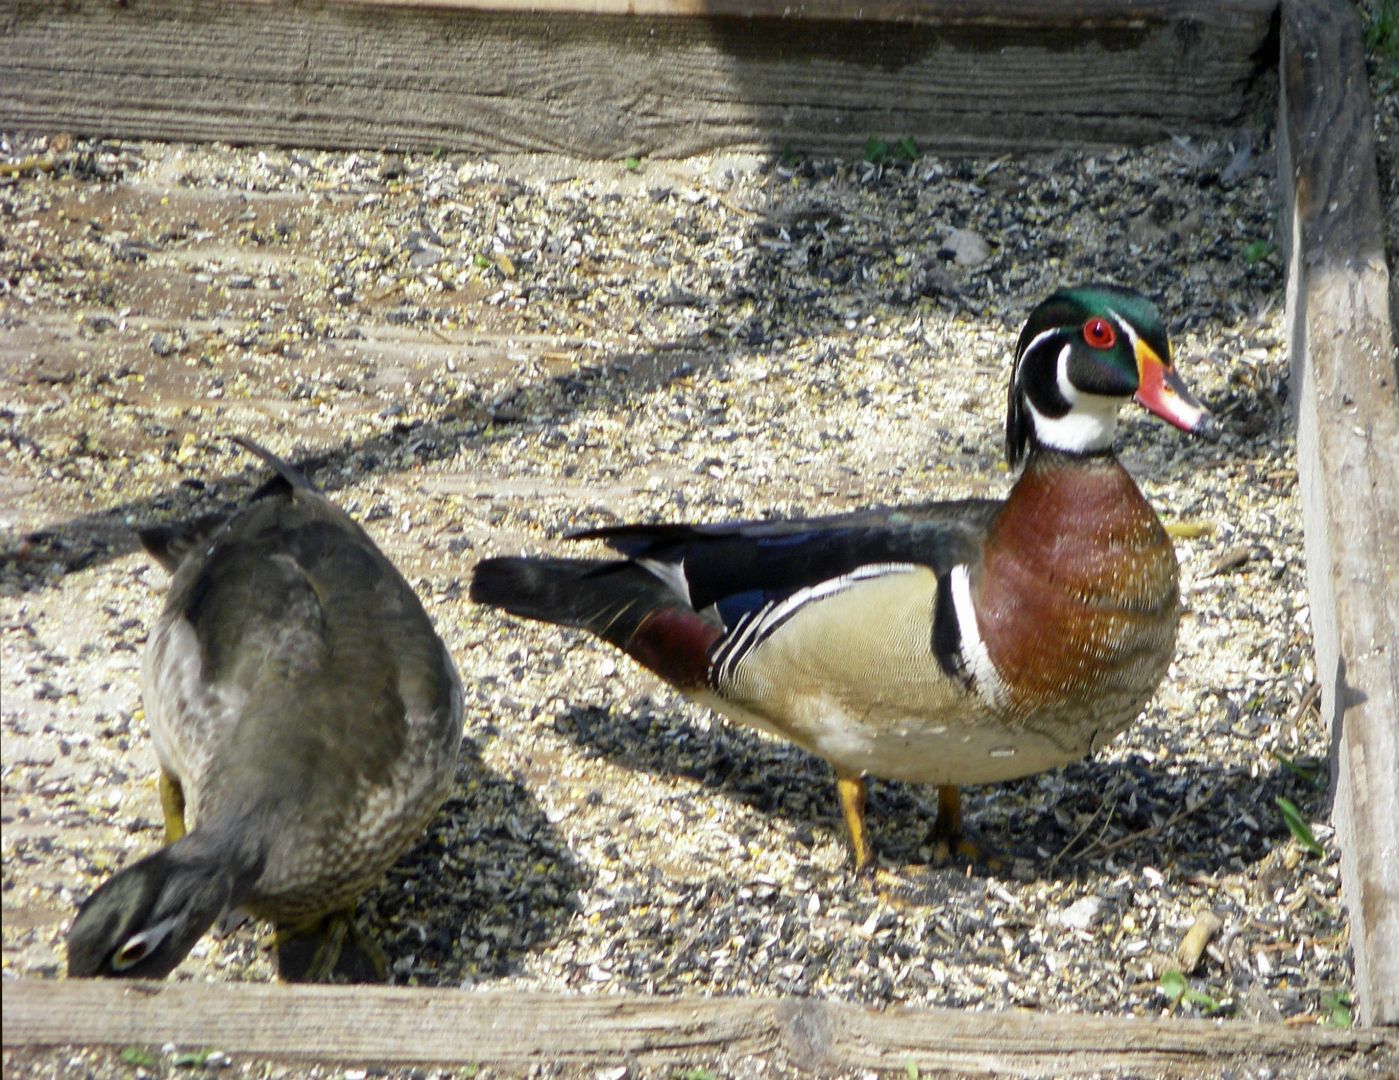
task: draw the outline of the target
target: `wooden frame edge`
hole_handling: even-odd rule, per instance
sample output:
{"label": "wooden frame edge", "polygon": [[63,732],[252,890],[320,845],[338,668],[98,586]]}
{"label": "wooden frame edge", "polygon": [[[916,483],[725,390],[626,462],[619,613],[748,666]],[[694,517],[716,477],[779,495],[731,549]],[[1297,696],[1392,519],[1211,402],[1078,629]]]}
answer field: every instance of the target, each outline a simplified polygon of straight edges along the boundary
{"label": "wooden frame edge", "polygon": [[626,1062],[642,1068],[680,1066],[759,1055],[794,1074],[828,1075],[837,1069],[954,1071],[958,1075],[1071,1075],[1106,1071],[1158,1076],[1196,1076],[1232,1066],[1317,1064],[1331,1069],[1399,1070],[1399,1032],[1157,1018],[865,1007],[816,1000],[682,996],[582,995],[385,987],[52,980],[5,980],[3,1044],[7,1050],[70,1046],[215,1048],[232,1054],[290,1062],[387,1063],[416,1066],[467,1064],[515,1069],[545,1064],[598,1068]]}
{"label": "wooden frame edge", "polygon": [[1325,719],[1333,732],[1334,819],[1342,854],[1342,887],[1351,923],[1359,1017],[1363,1023],[1399,1024],[1399,465],[1399,367],[1390,315],[1371,110],[1359,24],[1353,6],[1341,0],[1284,0],[1282,8],[1279,139],[1283,237],[1287,255],[1287,320],[1298,436],[1299,483],[1306,535],[1312,625]]}
{"label": "wooden frame edge", "polygon": [[[234,0],[69,0],[3,0],[8,49],[0,49],[0,113],[14,130],[137,139],[478,154],[555,153],[601,161],[725,152],[862,154],[869,138],[912,138],[925,151],[960,154],[1114,146],[1160,140],[1176,132],[1228,131],[1250,107],[1267,68],[1277,0],[878,0],[872,5],[764,0],[329,0],[303,4]],[[1061,66],[1085,50],[1096,50],[1092,76],[1065,78]]]}

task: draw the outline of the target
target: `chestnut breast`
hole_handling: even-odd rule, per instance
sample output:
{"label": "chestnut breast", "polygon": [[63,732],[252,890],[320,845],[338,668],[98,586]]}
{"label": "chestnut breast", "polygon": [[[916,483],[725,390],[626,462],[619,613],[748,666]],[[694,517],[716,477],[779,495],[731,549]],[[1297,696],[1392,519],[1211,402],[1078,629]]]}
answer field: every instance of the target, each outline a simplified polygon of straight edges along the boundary
{"label": "chestnut breast", "polygon": [[1101,706],[1120,714],[1097,717],[1107,727],[1127,725],[1156,688],[1170,661],[1179,614],[1178,566],[1170,539],[1127,471],[1110,455],[1084,460],[1044,451],[1034,453],[987,536],[982,571],[973,593],[980,632],[990,657],[1011,693],[1010,711],[1021,716],[1078,705],[1090,712]]}

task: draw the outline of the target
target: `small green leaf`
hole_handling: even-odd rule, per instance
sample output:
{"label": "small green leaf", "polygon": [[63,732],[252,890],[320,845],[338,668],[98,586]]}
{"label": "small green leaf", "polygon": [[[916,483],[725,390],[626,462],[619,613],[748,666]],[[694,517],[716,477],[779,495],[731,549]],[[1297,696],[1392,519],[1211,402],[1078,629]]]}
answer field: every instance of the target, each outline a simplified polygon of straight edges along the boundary
{"label": "small green leaf", "polygon": [[1162,973],[1159,980],[1159,988],[1172,1004],[1177,1003],[1185,994],[1188,989],[1188,983],[1183,973],[1178,970],[1172,969]]}
{"label": "small green leaf", "polygon": [[473,258],[474,265],[479,269],[489,269],[494,265],[493,261],[486,255],[481,253],[476,253]]}
{"label": "small green leaf", "polygon": [[1271,756],[1289,771],[1306,782],[1319,789],[1325,787],[1327,781],[1323,772],[1324,763],[1318,759],[1309,757],[1293,759],[1275,751],[1271,751]]}
{"label": "small green leaf", "polygon": [[1205,991],[1190,988],[1186,990],[1184,997],[1187,1002],[1202,1009],[1208,1014],[1219,1012],[1224,1008],[1223,1004]]}
{"label": "small green leaf", "polygon": [[1225,1005],[1205,991],[1193,988],[1184,974],[1175,968],[1162,973],[1159,979],[1159,989],[1173,1005],[1182,1002],[1198,1007],[1208,1013],[1215,1013],[1224,1009]]}
{"label": "small green leaf", "polygon": [[1324,850],[1313,834],[1310,827],[1296,805],[1290,800],[1279,795],[1275,801],[1293,837],[1303,849],[1314,855],[1321,856],[1325,854]]}
{"label": "small green leaf", "polygon": [[1251,242],[1242,249],[1243,258],[1247,264],[1254,265],[1270,257],[1276,251],[1274,246],[1270,241],[1260,239]]}
{"label": "small green leaf", "polygon": [[921,1071],[916,1062],[911,1061],[906,1064],[905,1069],[908,1080],[920,1080],[921,1076]]}
{"label": "small green leaf", "polygon": [[636,157],[627,157],[624,163],[626,169],[631,172],[635,172],[639,170],[642,161]]}
{"label": "small green leaf", "polygon": [[701,1067],[696,1067],[679,1072],[675,1074],[675,1080],[717,1080],[713,1073],[706,1069]]}
{"label": "small green leaf", "polygon": [[133,1066],[150,1068],[156,1066],[157,1060],[155,1056],[143,1048],[136,1046],[128,1046],[123,1048],[120,1055],[123,1062]]}
{"label": "small green leaf", "polygon": [[867,141],[865,152],[865,160],[871,164],[880,165],[887,163],[890,155],[890,148],[888,143],[876,136],[870,136]]}
{"label": "small green leaf", "polygon": [[785,166],[792,167],[799,163],[801,159],[801,155],[794,149],[790,143],[785,143],[781,152],[780,159]]}
{"label": "small green leaf", "polygon": [[1323,994],[1321,998],[1321,1006],[1326,1014],[1325,1025],[1341,1028],[1350,1028],[1353,1023],[1353,1015],[1349,995],[1344,990]]}
{"label": "small green leaf", "polygon": [[1399,80],[1399,6],[1386,0],[1367,5],[1370,9],[1369,20],[1366,30],[1366,44],[1372,56],[1381,90],[1388,93]]}
{"label": "small green leaf", "polygon": [[894,144],[894,157],[901,161],[912,162],[919,157],[915,141],[910,137],[903,137]]}

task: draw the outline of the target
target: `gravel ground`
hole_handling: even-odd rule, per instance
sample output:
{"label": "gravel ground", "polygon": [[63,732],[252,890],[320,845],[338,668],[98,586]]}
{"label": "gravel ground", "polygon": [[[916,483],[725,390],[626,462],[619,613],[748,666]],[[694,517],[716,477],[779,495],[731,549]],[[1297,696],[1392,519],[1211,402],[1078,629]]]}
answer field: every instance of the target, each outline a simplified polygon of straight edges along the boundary
{"label": "gravel ground", "polygon": [[[415,584],[458,661],[466,684],[467,734],[457,788],[427,835],[362,905],[404,984],[569,990],[819,995],[859,1002],[1152,1014],[1212,1014],[1307,1024],[1340,1018],[1352,978],[1324,780],[1327,738],[1316,713],[1284,342],[1271,131],[1261,124],[1218,144],[1177,140],[1144,149],[992,160],[860,162],[732,157],[620,165],[545,159],[476,160],[5,137],[0,185],[0,368],[3,667],[4,976],[58,977],[73,906],[111,872],[159,843],[155,765],[139,707],[138,660],[166,579],[135,550],[129,527],[210,510],[247,496],[259,474],[219,433],[242,432],[297,460],[369,529]],[[584,635],[510,621],[464,600],[470,564],[487,553],[561,550],[564,531],[610,521],[827,513],[877,502],[1005,493],[1001,427],[1011,348],[1027,310],[1056,285],[1099,277],[1134,285],[1160,301],[1187,381],[1219,415],[1227,434],[1216,446],[1195,442],[1138,411],[1124,417],[1121,456],[1164,519],[1178,524],[1186,613],[1173,669],[1138,723],[1093,760],[1019,782],[966,791],[969,826],[1007,861],[1003,870],[927,866],[935,790],[875,782],[869,818],[884,870],[877,885],[851,878],[829,769],[797,749],[718,721]],[[176,978],[256,980],[271,977],[256,931],[199,944]],[[1219,922],[1177,1002],[1177,945],[1202,914]],[[1291,838],[1278,798],[1311,824],[1319,855]]]}

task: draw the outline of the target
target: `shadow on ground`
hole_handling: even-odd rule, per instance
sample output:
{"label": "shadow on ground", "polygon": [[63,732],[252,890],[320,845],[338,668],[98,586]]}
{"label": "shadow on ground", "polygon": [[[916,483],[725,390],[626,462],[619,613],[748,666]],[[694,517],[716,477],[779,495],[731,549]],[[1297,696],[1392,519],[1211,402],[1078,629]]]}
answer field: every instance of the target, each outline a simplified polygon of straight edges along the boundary
{"label": "shadow on ground", "polygon": [[422,838],[362,900],[359,912],[385,949],[396,981],[451,986],[501,978],[517,971],[528,952],[551,948],[577,910],[577,895],[585,886],[583,870],[528,789],[485,766],[474,746],[467,740],[458,766],[456,786]]}
{"label": "shadow on ground", "polygon": [[[1211,239],[1212,218],[1229,216],[1211,200],[1221,187],[1228,156],[1202,159],[1197,179],[1206,221],[1188,189],[1153,190],[1140,183],[1118,183],[1130,201],[1106,209],[1093,191],[1094,176],[1074,155],[1060,155],[1026,178],[973,161],[884,163],[770,159],[762,206],[749,210],[742,236],[742,274],[733,280],[714,273],[695,294],[650,294],[653,284],[641,278],[633,286],[643,310],[678,305],[703,313],[699,332],[667,340],[641,324],[628,331],[630,344],[606,347],[607,361],[521,382],[501,401],[469,396],[445,402],[435,419],[398,422],[370,440],[329,446],[296,460],[330,493],[353,478],[402,469],[405,457],[420,465],[446,460],[482,444],[485,433],[524,419],[543,419],[554,426],[577,414],[636,408],[648,392],[702,368],[721,368],[755,353],[780,353],[787,344],[833,334],[832,364],[838,365],[842,329],[900,311],[939,312],[996,323],[1007,365],[1021,316],[1057,282],[1045,272],[1065,248],[1055,222],[1108,211],[1150,230],[1150,245],[1115,243],[1094,251],[1069,273],[1073,280],[1107,279],[1128,282],[1165,300],[1173,331],[1211,320],[1246,319],[1278,286],[1276,265],[1264,261],[1247,271],[1255,295],[1221,297],[1204,273],[1183,279],[1178,269],[1188,261],[1202,268],[1239,259],[1235,245]],[[131,527],[203,513],[243,498],[264,473],[250,464],[239,472],[189,477],[161,492],[63,520],[6,544],[2,564],[7,590],[30,591],[59,574],[81,570],[135,550]],[[553,303],[565,312],[580,289],[578,271],[520,262],[521,280],[537,275],[537,294],[558,286]],[[974,267],[961,266],[947,242],[948,228],[980,228],[992,246],[988,260]],[[1209,405],[1246,423],[1277,405],[1244,388]],[[649,189],[651,200],[673,206],[677,230],[691,227],[690,210],[669,186]],[[1221,451],[1190,445],[1178,449],[1185,468],[1214,462]],[[363,302],[353,316],[365,325],[390,317],[389,303]],[[27,436],[14,425],[8,437],[20,449]],[[322,302],[314,292],[296,299],[313,307]],[[436,329],[423,308],[424,335]],[[998,442],[998,432],[987,431],[986,445]]]}
{"label": "shadow on ground", "polygon": [[[1012,782],[962,789],[966,827],[987,850],[1015,861],[1003,871],[972,863],[971,874],[1071,878],[1101,874],[1107,861],[1127,867],[1171,867],[1183,875],[1223,876],[1270,857],[1287,842],[1290,831],[1276,800],[1283,797],[1298,806],[1304,820],[1322,820],[1327,812],[1326,771],[1321,763],[1274,762],[1255,776],[1196,760],[1153,764],[1131,753],[1122,760],[1087,760]],[[623,715],[606,707],[574,708],[555,720],[555,729],[585,751],[632,769],[692,780],[705,790],[696,798],[726,798],[793,823],[796,842],[811,847],[819,830],[844,841],[832,770],[814,754],[725,722],[702,729],[649,696]],[[937,812],[936,787],[872,780],[867,815],[877,852],[886,866],[904,871],[926,864],[930,854],[929,832]]]}

